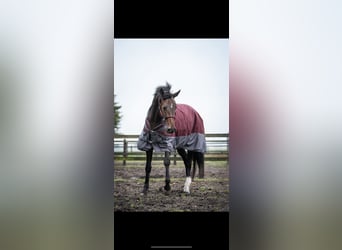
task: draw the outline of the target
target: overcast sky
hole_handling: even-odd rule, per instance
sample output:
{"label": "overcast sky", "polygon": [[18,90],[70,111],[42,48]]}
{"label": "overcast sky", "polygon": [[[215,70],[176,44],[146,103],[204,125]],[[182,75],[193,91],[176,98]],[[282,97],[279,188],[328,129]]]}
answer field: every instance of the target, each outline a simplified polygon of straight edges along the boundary
{"label": "overcast sky", "polygon": [[157,86],[162,85],[167,81],[172,85],[171,91],[175,92],[180,89],[180,94],[176,99],[176,103],[185,103],[195,108],[203,118],[206,133],[229,133],[229,44],[228,39],[114,39],[114,91],[118,104],[122,106],[121,110],[123,117],[120,126],[119,132],[126,134],[138,134],[142,131],[147,111],[152,101],[153,95]]}

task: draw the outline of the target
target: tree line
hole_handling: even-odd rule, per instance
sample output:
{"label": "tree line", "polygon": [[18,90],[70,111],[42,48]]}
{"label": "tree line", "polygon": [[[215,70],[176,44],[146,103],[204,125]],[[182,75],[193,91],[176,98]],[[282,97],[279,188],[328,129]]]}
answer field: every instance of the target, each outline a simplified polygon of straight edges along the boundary
{"label": "tree line", "polygon": [[122,118],[122,114],[121,109],[122,107],[117,103],[115,99],[116,99],[116,95],[114,93],[114,103],[113,107],[114,111],[114,134],[117,134],[118,130],[120,127],[120,123]]}

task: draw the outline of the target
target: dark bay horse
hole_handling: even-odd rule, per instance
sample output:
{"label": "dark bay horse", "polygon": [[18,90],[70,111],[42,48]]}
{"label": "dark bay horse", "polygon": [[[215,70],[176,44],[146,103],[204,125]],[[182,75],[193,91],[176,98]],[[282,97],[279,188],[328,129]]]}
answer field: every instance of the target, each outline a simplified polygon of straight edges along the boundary
{"label": "dark bay horse", "polygon": [[[143,191],[145,195],[149,188],[149,181],[152,165],[152,161],[153,151],[158,152],[165,152],[164,158],[165,174],[165,182],[164,191],[171,191],[169,170],[170,162],[170,153],[177,150],[185,165],[186,179],[183,191],[190,194],[190,185],[195,176],[196,162],[199,168],[199,178],[204,178],[204,154],[206,150],[206,142],[203,121],[200,115],[191,106],[184,104],[176,104],[174,98],[178,96],[180,90],[175,93],[170,93],[171,85],[166,82],[166,85],[157,87],[154,96],[153,100],[148,112],[144,128],[139,137],[138,144],[138,149],[146,152],[145,181]],[[191,174],[191,166],[193,162],[193,169]]]}

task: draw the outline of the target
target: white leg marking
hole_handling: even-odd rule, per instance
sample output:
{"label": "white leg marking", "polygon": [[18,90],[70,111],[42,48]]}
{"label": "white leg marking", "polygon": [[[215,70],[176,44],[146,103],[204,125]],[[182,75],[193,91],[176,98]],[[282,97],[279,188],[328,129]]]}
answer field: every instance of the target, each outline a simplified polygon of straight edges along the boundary
{"label": "white leg marking", "polygon": [[191,181],[191,177],[186,177],[186,180],[184,186],[184,192],[189,193],[190,193],[190,187]]}

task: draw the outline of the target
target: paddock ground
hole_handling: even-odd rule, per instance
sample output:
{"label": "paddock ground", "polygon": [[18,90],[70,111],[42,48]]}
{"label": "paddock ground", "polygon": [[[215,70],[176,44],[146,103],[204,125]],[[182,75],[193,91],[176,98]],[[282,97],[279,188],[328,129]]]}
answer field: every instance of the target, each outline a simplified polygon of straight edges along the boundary
{"label": "paddock ground", "polygon": [[205,177],[202,179],[198,179],[198,169],[195,178],[190,187],[191,193],[187,194],[183,192],[183,188],[185,180],[185,169],[183,163],[177,161],[177,165],[170,164],[171,190],[168,194],[159,189],[165,185],[165,169],[162,161],[156,161],[152,162],[152,169],[150,177],[150,185],[148,195],[140,194],[143,188],[145,175],[145,163],[142,161],[128,161],[125,167],[121,162],[114,162],[114,211],[135,212],[208,212],[224,212],[229,211],[229,180],[228,165],[227,161],[205,161]]}

